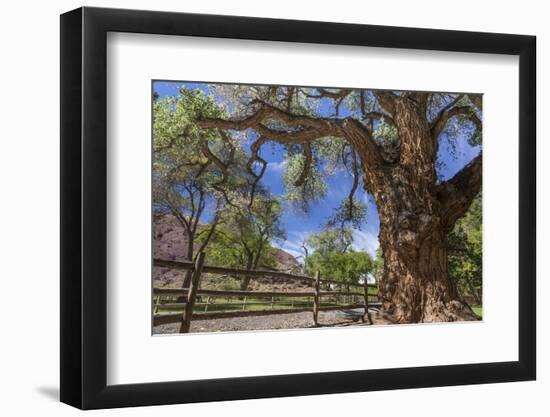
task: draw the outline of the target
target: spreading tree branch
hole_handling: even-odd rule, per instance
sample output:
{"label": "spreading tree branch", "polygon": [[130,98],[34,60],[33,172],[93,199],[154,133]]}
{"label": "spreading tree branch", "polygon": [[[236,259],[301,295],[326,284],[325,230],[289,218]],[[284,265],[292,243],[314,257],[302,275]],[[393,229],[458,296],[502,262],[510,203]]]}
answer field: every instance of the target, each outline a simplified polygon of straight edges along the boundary
{"label": "spreading tree branch", "polygon": [[[262,101],[255,100],[250,103],[258,107],[255,113],[245,118],[236,120],[226,119],[203,119],[197,121],[197,125],[203,128],[215,128],[227,130],[245,130],[251,127],[259,134],[277,142],[285,144],[300,142],[310,142],[318,138],[326,136],[338,136],[339,131],[338,126],[338,119],[322,118],[316,118],[303,115],[297,115],[287,112]],[[281,121],[291,127],[298,128],[295,130],[279,130],[266,126],[265,122],[271,119],[276,119]]]}
{"label": "spreading tree branch", "polygon": [[441,205],[442,211],[442,222],[447,231],[452,230],[456,221],[464,215],[470,206],[473,200],[481,190],[482,178],[482,152],[453,177],[449,180],[439,185],[437,189],[437,195]]}
{"label": "spreading tree branch", "polygon": [[[292,114],[261,101],[256,100],[251,103],[257,107],[255,113],[242,119],[205,119],[197,121],[198,127],[209,128],[240,130],[253,129],[260,135],[260,139],[256,142],[256,151],[252,149],[253,153],[252,158],[257,158],[257,149],[268,140],[284,144],[301,144],[304,149],[305,162],[303,171],[298,180],[298,184],[303,183],[308,174],[312,161],[311,149],[310,145],[314,140],[329,136],[345,138],[356,149],[361,162],[366,179],[383,161],[380,151],[369,130],[363,123],[352,118],[338,119],[306,116]],[[273,119],[281,121],[292,128],[283,131],[266,126],[266,122]]]}
{"label": "spreading tree branch", "polygon": [[189,232],[191,229],[188,221],[182,213],[175,207],[170,203],[172,202],[168,202],[168,204],[170,211],[174,216],[180,223],[186,232]]}
{"label": "spreading tree branch", "polygon": [[482,111],[482,95],[480,94],[469,94],[467,95],[469,99],[478,109],[478,110]]}
{"label": "spreading tree branch", "polygon": [[459,115],[462,115],[468,118],[475,125],[477,130],[481,131],[482,124],[474,109],[470,106],[460,106],[447,108],[447,105],[434,120],[431,125],[431,133],[434,140],[437,141],[440,135],[444,129],[446,125],[450,119]]}
{"label": "spreading tree branch", "polygon": [[[218,211],[216,211],[216,215],[213,220],[208,229],[208,232],[205,238],[202,242],[197,252],[197,254],[203,251],[206,247],[214,234],[216,228],[220,221],[220,218],[218,214]],[[198,234],[197,237],[199,236]]]}
{"label": "spreading tree branch", "polygon": [[349,206],[349,217],[352,218],[353,216],[352,210],[354,198],[354,196],[357,190],[359,182],[359,173],[357,160],[356,153],[355,149],[352,149],[352,160],[353,180],[353,184],[348,196]]}
{"label": "spreading tree branch", "polygon": [[428,103],[430,96],[430,94],[425,92],[411,92],[408,94],[408,98],[414,101],[420,109],[424,112],[426,111]]}
{"label": "spreading tree branch", "polygon": [[[251,186],[250,192],[250,196],[248,206],[248,210],[251,210],[257,189],[257,187],[265,172],[267,167],[267,161],[259,156],[259,152],[262,145],[266,140],[264,137],[260,136],[256,142],[251,145],[251,156],[247,163],[247,168],[253,179]],[[253,166],[255,162],[259,162],[261,166],[259,174],[256,174]]]}
{"label": "spreading tree branch", "polygon": [[208,143],[207,141],[203,141],[201,145],[201,150],[203,154],[207,159],[215,164],[222,173],[222,181],[226,182],[225,181],[226,176],[225,175],[228,168],[228,165],[225,163],[213,153],[209,147]]}
{"label": "spreading tree branch", "polygon": [[309,94],[302,90],[300,90],[306,97],[313,98],[330,98],[334,100],[340,100],[344,98],[350,94],[354,90],[350,89],[337,89],[336,91],[332,91],[328,89],[324,88],[316,88],[319,94]]}
{"label": "spreading tree branch", "polygon": [[377,111],[367,111],[365,104],[365,90],[360,90],[360,108],[363,120],[368,120],[370,123],[374,120],[380,120],[384,119],[388,124],[395,125],[393,118],[389,114],[385,114],[381,112]]}
{"label": "spreading tree branch", "polygon": [[[239,130],[245,130],[251,128],[264,137],[263,142],[268,138],[274,141],[285,144],[296,143],[306,144],[320,138],[330,136],[340,137],[347,136],[346,132],[354,132],[353,136],[359,135],[362,141],[371,142],[365,145],[370,148],[373,155],[377,153],[376,145],[366,127],[356,120],[349,118],[342,120],[327,118],[318,118],[301,115],[294,115],[263,102],[254,101],[259,105],[258,110],[252,115],[242,119],[233,120],[229,119],[205,119],[197,121],[198,126],[205,128],[211,128]],[[292,127],[300,129],[283,131],[268,127],[263,123],[270,119],[277,119]]]}
{"label": "spreading tree branch", "polygon": [[311,147],[310,143],[303,143],[304,157],[304,163],[302,171],[300,175],[294,184],[295,187],[299,187],[303,185],[310,172],[311,166],[313,159]]}
{"label": "spreading tree branch", "polygon": [[395,111],[396,101],[398,97],[393,92],[389,91],[378,90],[374,90],[373,93],[377,99],[379,104],[384,110],[394,116]]}

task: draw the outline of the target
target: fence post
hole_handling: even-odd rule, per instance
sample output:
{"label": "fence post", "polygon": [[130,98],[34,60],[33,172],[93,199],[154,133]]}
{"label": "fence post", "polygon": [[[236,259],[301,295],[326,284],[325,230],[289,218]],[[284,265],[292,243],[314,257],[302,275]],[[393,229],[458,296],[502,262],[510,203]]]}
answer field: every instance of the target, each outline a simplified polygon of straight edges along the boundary
{"label": "fence post", "polygon": [[193,312],[193,308],[196,300],[196,296],[199,285],[203,267],[205,256],[205,252],[200,252],[197,257],[194,267],[188,292],[187,300],[184,312],[180,329],[180,333],[188,333],[190,329],[191,320]]}
{"label": "fence post", "polygon": [[373,325],[369,310],[368,291],[368,281],[366,277],[365,276],[364,285],[364,305],[365,311],[362,320],[364,323],[366,317],[370,325]]}
{"label": "fence post", "polygon": [[154,303],[155,301],[154,308],[154,314],[156,314],[158,312],[159,308],[160,300],[160,296],[158,296],[154,298]]}
{"label": "fence post", "polygon": [[318,318],[319,308],[320,298],[319,294],[320,290],[320,273],[318,270],[315,274],[315,281],[314,288],[315,296],[314,294],[313,313],[313,318],[315,326],[318,326]]}

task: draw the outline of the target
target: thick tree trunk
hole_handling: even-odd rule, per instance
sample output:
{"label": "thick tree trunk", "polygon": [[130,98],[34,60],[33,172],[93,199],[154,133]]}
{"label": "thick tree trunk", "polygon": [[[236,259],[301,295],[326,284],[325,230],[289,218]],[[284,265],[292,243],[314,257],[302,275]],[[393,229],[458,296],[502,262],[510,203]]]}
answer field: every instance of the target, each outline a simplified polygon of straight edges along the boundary
{"label": "thick tree trunk", "polygon": [[[361,155],[361,149],[358,145],[364,171],[368,174],[365,183],[376,199],[380,220],[380,231],[379,240],[384,254],[384,268],[379,284],[379,295],[385,311],[393,316],[397,323],[444,322],[462,320],[475,320],[476,316],[465,302],[460,299],[453,282],[449,279],[447,257],[447,234],[454,223],[459,210],[466,210],[463,204],[448,205],[457,194],[454,189],[442,200],[436,180],[435,163],[437,150],[424,110],[411,100],[402,97],[395,100],[394,117],[400,142],[399,160],[386,160],[375,170],[367,165],[367,155]],[[460,197],[458,201],[464,203],[468,199]]]}
{"label": "thick tree trunk", "polygon": [[[379,285],[379,294],[385,311],[393,316],[397,323],[443,322],[466,320],[475,320],[476,317],[467,304],[461,300],[448,274],[446,234],[439,224],[422,224],[422,217],[410,216],[404,222],[392,222],[392,226],[382,225],[381,242],[384,254],[384,269]],[[426,225],[429,230],[422,230]]]}

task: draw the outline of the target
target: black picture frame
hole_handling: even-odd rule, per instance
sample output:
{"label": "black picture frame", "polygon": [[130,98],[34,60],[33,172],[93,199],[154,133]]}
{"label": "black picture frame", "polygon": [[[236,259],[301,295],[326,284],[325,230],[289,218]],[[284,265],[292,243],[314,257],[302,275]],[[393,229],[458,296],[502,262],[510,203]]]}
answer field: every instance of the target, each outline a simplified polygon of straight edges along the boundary
{"label": "black picture frame", "polygon": [[[536,105],[536,38],[531,36],[301,21],[97,8],[84,7],[61,15],[61,347],[61,401],[79,408],[88,409],[275,397],[532,380],[536,377],[536,147],[535,141]],[[120,32],[311,43],[514,55],[519,56],[519,275],[519,361],[507,362],[265,376],[107,386],[106,382],[107,368],[107,284],[106,262],[107,228],[107,122],[106,99],[107,92],[106,51],[107,32]]]}

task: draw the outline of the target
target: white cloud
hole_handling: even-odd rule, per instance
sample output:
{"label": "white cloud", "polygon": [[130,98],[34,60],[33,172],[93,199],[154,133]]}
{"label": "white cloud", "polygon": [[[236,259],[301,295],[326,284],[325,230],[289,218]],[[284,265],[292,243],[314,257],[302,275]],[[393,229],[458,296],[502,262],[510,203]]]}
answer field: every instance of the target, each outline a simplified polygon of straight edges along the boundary
{"label": "white cloud", "polygon": [[286,160],[283,160],[279,162],[269,162],[267,165],[267,170],[269,170],[273,172],[280,173],[284,171],[286,164]]}
{"label": "white cloud", "polygon": [[365,232],[358,230],[354,230],[353,233],[354,242],[353,243],[353,248],[356,250],[363,250],[367,252],[372,256],[376,256],[376,251],[379,246],[378,236],[371,232]]}
{"label": "white cloud", "polygon": [[290,236],[294,239],[291,240],[298,242],[302,242],[313,233],[316,233],[313,231],[299,231],[301,232],[295,231],[289,231],[288,234]]}

